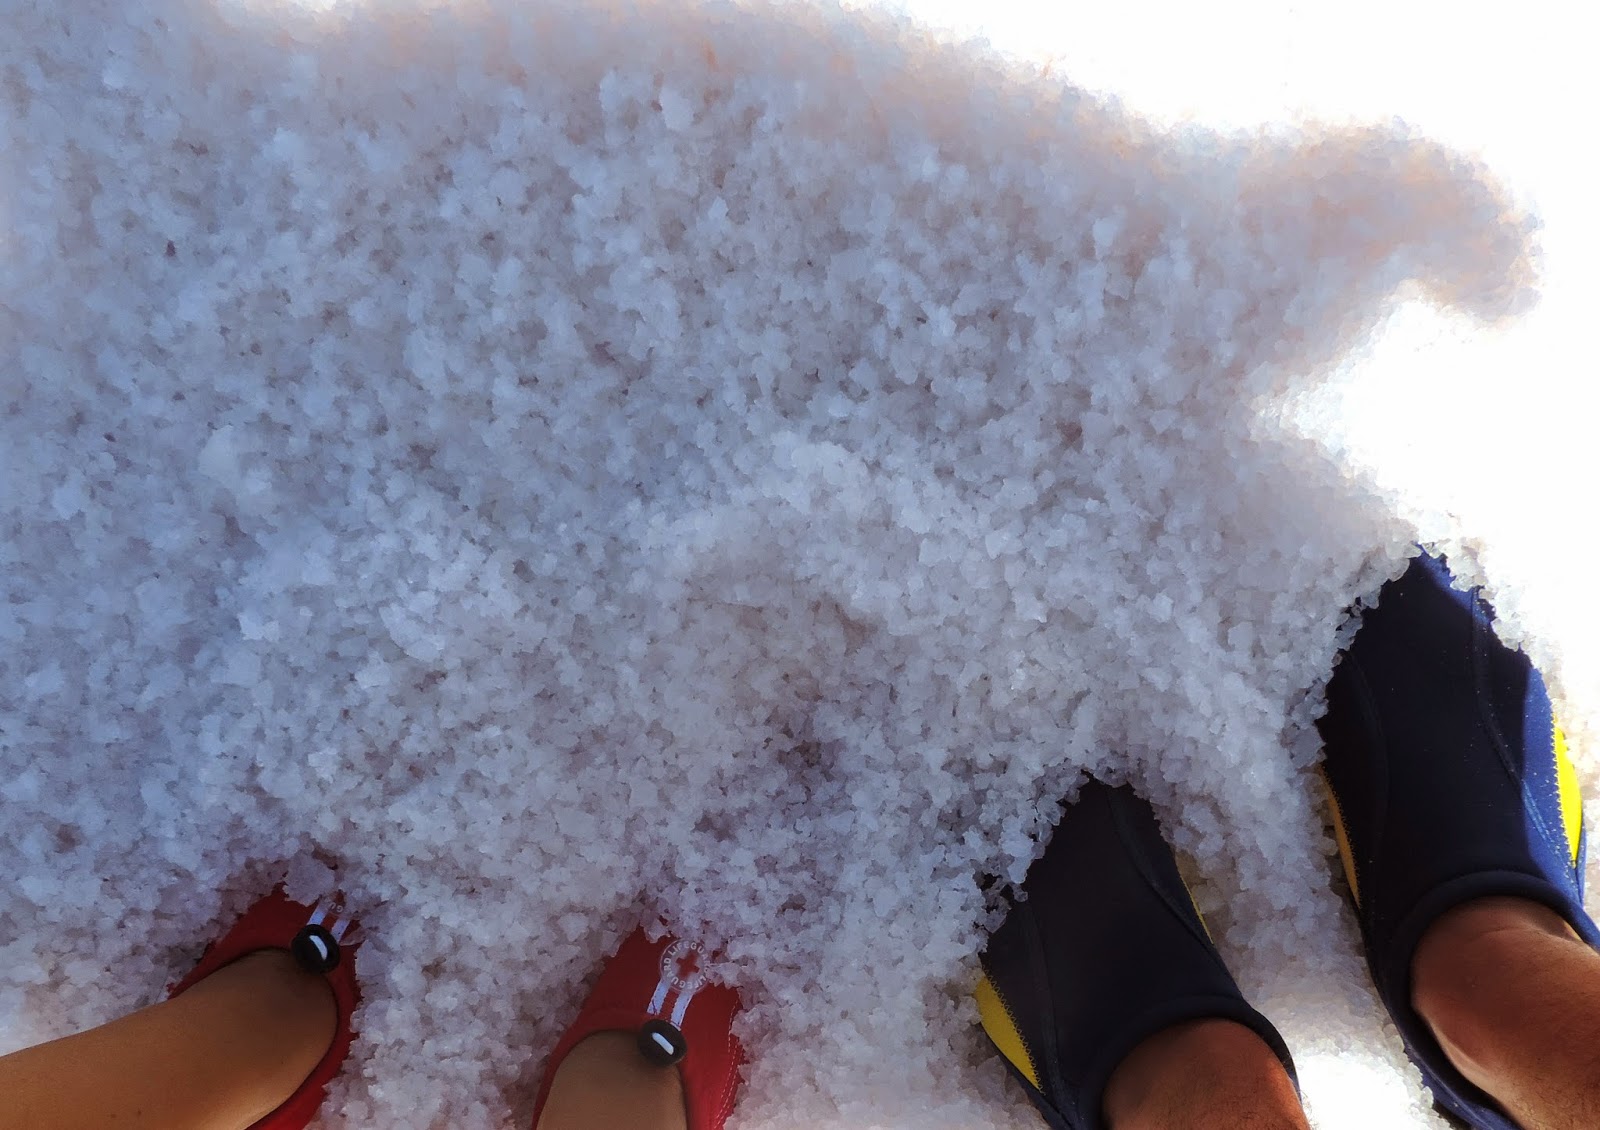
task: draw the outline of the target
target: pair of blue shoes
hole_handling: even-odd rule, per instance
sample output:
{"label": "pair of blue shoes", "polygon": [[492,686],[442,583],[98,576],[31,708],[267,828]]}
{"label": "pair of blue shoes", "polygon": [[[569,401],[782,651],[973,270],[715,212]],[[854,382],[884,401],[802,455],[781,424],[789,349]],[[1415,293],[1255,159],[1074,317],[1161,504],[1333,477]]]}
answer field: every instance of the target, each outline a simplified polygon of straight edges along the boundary
{"label": "pair of blue shoes", "polygon": [[[1336,833],[1372,976],[1440,1111],[1473,1130],[1518,1130],[1492,1099],[1457,1073],[1410,1002],[1410,967],[1419,939],[1440,914],[1468,900],[1500,894],[1532,899],[1561,914],[1585,941],[1600,949],[1600,934],[1582,906],[1583,828],[1577,781],[1541,677],[1522,654],[1501,644],[1491,629],[1492,612],[1476,593],[1459,590],[1442,561],[1424,554],[1368,608],[1328,687],[1328,713],[1319,721]],[[1292,1058],[1275,1028],[1246,1002],[1212,944],[1148,805],[1129,790],[1090,781],[1023,882],[1025,894],[988,942],[977,997],[983,1027],[1050,1126],[1058,1130],[1102,1130],[1101,1095],[1114,1068],[1144,1039],[1182,1021],[1213,1017],[1233,1020],[1256,1032],[1295,1080]]]}

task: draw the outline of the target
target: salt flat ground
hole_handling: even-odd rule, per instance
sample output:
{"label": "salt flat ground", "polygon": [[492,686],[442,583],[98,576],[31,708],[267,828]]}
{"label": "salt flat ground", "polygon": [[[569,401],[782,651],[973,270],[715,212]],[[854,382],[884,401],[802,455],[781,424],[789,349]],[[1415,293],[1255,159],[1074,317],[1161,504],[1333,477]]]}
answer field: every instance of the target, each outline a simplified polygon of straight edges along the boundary
{"label": "salt flat ground", "polygon": [[0,587],[0,1048],[58,1035],[155,999],[219,927],[286,870],[301,892],[337,880],[364,916],[362,1039],[322,1118],[326,1126],[503,1128],[528,1122],[537,1073],[603,953],[639,921],[660,916],[723,944],[753,1057],[738,1128],[1037,1126],[973,1026],[975,954],[1001,907],[977,879],[1019,880],[1082,771],[1131,780],[1152,797],[1245,990],[1286,1032],[1318,1127],[1436,1125],[1366,985],[1314,782],[1314,718],[1348,604],[1400,569],[1414,538],[1446,547],[1549,673],[1591,795],[1600,733],[1600,611],[1587,583],[1594,481],[1586,339],[1594,295],[1583,29],[1556,4],[1491,16],[1402,7],[1032,10],[1013,4],[876,9],[715,5],[36,3],[0,3]]}

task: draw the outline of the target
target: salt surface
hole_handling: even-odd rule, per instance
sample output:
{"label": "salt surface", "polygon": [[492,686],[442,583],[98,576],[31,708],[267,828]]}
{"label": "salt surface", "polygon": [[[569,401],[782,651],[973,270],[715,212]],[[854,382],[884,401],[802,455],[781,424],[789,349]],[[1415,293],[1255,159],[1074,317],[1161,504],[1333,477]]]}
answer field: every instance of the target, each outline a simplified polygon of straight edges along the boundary
{"label": "salt surface", "polygon": [[1314,1119],[1354,1084],[1391,1093],[1396,1123],[1434,1124],[1366,985],[1313,784],[1314,717],[1348,604],[1399,570],[1416,530],[1393,499],[1284,425],[1285,404],[1332,372],[1407,292],[1497,320],[1527,304],[1530,226],[1472,163],[1396,129],[1270,137],[1154,132],[1112,103],[888,18],[820,7],[457,4],[270,10],[150,1],[7,5],[0,55],[0,428],[0,772],[7,885],[0,895],[0,1048],[61,1034],[153,1000],[219,927],[286,870],[303,886],[332,866],[365,918],[363,1035],[323,1125],[476,1128],[526,1124],[539,1069],[604,952],[653,914],[725,944],[754,1060],[735,1126],[1036,1126],[977,1031],[968,998],[984,928],[999,911],[977,877],[1021,878],[1064,795],[1087,770],[1136,782],[1156,803],[1235,971],[1302,1060]]}

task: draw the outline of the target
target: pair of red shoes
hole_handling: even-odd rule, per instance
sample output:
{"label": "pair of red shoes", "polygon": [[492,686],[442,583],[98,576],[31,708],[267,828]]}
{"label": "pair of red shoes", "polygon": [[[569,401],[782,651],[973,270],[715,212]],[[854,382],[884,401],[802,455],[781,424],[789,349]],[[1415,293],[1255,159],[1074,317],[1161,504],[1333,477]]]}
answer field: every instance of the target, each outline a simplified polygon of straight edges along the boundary
{"label": "pair of red shoes", "polygon": [[[689,1130],[721,1130],[732,1108],[745,1055],[730,1026],[740,1004],[734,989],[709,981],[702,970],[704,956],[700,945],[665,937],[653,942],[639,929],[625,941],[604,968],[585,1005],[548,1060],[532,1122],[536,1129],[556,1070],[572,1048],[594,1033],[618,1030],[636,1032],[641,1056],[664,1068],[675,1065],[680,1071]],[[319,1108],[327,1086],[345,1060],[355,1034],[350,1020],[360,997],[355,971],[355,950],[360,946],[350,921],[322,901],[312,907],[289,899],[280,887],[254,905],[222,938],[210,946],[190,974],[168,991],[174,997],[216,970],[258,949],[288,949],[305,968],[324,975],[337,1001],[338,1025],[335,1040],[314,1071],[285,1103],[255,1124],[249,1130],[304,1130]]]}

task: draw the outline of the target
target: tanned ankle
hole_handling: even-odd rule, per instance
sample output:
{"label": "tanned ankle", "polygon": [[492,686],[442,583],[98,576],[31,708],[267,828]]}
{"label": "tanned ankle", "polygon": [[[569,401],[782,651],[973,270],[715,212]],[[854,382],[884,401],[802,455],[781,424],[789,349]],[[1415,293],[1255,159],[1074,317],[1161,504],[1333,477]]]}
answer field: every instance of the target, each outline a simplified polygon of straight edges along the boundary
{"label": "tanned ankle", "polygon": [[339,1017],[332,990],[323,976],[305,970],[287,950],[267,949],[252,952],[212,973],[170,1004],[193,1005],[214,1000],[249,1022],[253,1028],[283,1029],[296,1043],[315,1043],[323,1052],[333,1041]]}
{"label": "tanned ankle", "polygon": [[1452,908],[1432,923],[1422,937],[1413,960],[1413,974],[1417,973],[1429,956],[1429,951],[1447,950],[1456,945],[1474,944],[1486,936],[1504,932],[1534,932],[1577,941],[1577,935],[1561,916],[1546,906],[1526,899],[1509,896],[1492,896],[1473,900]]}
{"label": "tanned ankle", "polygon": [[632,1032],[606,1031],[589,1036],[572,1048],[556,1069],[547,1102],[535,1130],[686,1130],[687,1123],[681,1076],[677,1068],[652,1065],[637,1049],[636,1037]]}
{"label": "tanned ankle", "polygon": [[1113,1072],[1102,1099],[1102,1113],[1114,1130],[1304,1130],[1308,1127],[1292,1084],[1276,1055],[1253,1031],[1231,1020],[1205,1019],[1172,1026],[1141,1042]]}
{"label": "tanned ankle", "polygon": [[1504,1041],[1482,1005],[1515,983],[1543,972],[1549,955],[1559,955],[1566,945],[1583,946],[1564,919],[1546,906],[1516,897],[1497,896],[1474,900],[1447,911],[1426,930],[1412,959],[1411,1004],[1426,1022],[1456,1068],[1480,1087],[1479,1079],[1492,1077],[1498,1068],[1497,1047]]}
{"label": "tanned ankle", "polygon": [[210,1063],[210,1078],[228,1081],[225,1089],[235,1097],[240,1109],[252,1110],[258,1119],[286,1101],[322,1060],[337,1034],[338,1008],[326,978],[303,969],[287,950],[270,949],[252,952],[214,972],[177,997],[157,1007],[171,1011],[175,1022],[189,1029],[204,1049],[196,1048],[196,1061]]}
{"label": "tanned ankle", "polygon": [[44,1130],[81,1130],[84,1126],[163,1130],[252,1126],[294,1094],[325,1055],[338,1025],[337,1005],[324,978],[304,972],[286,951],[259,951],[223,967],[180,994],[97,1027],[0,1058],[0,1126]]}
{"label": "tanned ankle", "polygon": [[1600,1118],[1600,1016],[1600,955],[1584,944],[1561,916],[1539,904],[1514,897],[1477,899],[1443,914],[1425,933],[1413,958],[1411,1000],[1454,1067],[1471,1083],[1495,1099],[1518,1123],[1527,1128],[1594,1126]]}

